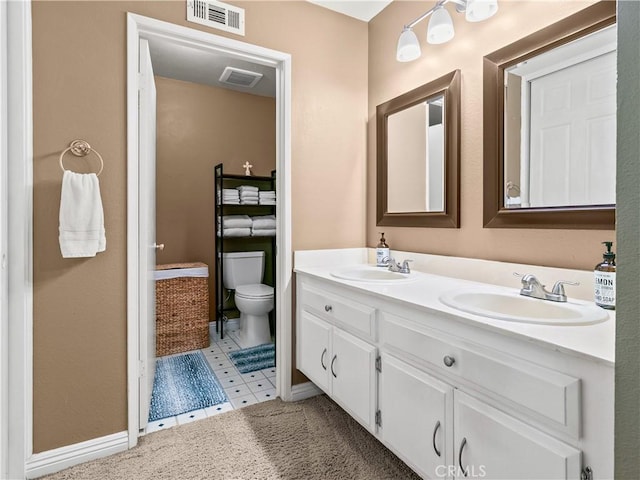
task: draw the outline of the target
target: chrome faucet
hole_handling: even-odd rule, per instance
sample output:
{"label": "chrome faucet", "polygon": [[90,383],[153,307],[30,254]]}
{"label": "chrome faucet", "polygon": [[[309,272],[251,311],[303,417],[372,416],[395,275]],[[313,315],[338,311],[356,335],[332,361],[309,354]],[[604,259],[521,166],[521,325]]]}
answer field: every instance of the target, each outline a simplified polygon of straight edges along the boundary
{"label": "chrome faucet", "polygon": [[390,256],[388,260],[389,266],[389,271],[396,272],[404,274],[408,274],[411,273],[410,269],[409,264],[412,260],[405,259],[402,264],[398,263]]}
{"label": "chrome faucet", "polygon": [[545,289],[545,285],[541,284],[535,276],[531,274],[522,275],[514,272],[514,275],[522,278],[522,288],[520,292],[521,295],[530,297],[540,299],[558,302],[567,302],[567,297],[564,288],[564,284],[578,286],[579,282],[560,281],[556,282],[550,292]]}

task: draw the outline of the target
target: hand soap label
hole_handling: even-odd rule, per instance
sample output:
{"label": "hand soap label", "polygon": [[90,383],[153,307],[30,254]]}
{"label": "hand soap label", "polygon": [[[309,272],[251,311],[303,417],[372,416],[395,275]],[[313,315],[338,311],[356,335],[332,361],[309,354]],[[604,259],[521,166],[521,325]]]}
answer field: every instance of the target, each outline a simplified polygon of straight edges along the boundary
{"label": "hand soap label", "polygon": [[609,272],[595,271],[595,303],[600,306],[615,306],[615,280],[616,272]]}
{"label": "hand soap label", "polygon": [[376,251],[376,262],[377,266],[381,267],[385,267],[388,266],[389,257],[390,253],[390,249],[388,248],[377,248]]}

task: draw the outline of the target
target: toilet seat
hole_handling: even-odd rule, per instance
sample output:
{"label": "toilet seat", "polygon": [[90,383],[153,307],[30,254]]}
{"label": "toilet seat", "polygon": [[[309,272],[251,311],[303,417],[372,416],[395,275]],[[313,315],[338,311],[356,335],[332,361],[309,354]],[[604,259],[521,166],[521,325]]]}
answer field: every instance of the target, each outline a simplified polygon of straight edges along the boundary
{"label": "toilet seat", "polygon": [[252,299],[266,298],[273,297],[274,293],[273,287],[263,284],[251,284],[247,285],[240,285],[236,287],[235,295],[243,298]]}

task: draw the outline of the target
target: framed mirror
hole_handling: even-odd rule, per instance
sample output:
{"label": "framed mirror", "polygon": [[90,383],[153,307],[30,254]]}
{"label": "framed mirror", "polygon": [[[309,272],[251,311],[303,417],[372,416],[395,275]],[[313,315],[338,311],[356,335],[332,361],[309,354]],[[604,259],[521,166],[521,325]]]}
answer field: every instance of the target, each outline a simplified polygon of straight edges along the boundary
{"label": "framed mirror", "polygon": [[376,114],[377,148],[377,225],[455,228],[459,228],[460,104],[460,71],[456,70],[444,76],[377,106]]}
{"label": "framed mirror", "polygon": [[602,1],[484,57],[484,227],[518,228],[615,229],[616,115],[616,2]]}

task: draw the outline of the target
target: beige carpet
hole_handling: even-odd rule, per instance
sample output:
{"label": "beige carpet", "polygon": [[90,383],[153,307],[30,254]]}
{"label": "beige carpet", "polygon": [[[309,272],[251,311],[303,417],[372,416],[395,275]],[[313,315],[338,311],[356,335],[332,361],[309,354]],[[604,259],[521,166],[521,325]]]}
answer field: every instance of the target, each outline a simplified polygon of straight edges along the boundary
{"label": "beige carpet", "polygon": [[176,480],[266,480],[276,479],[337,480],[420,479],[414,473],[336,405],[324,395],[295,403],[286,403],[277,399],[144,436],[136,448],[116,455],[74,467],[43,478],[54,480],[72,479],[109,480],[167,479]]}

